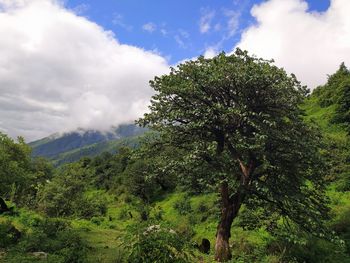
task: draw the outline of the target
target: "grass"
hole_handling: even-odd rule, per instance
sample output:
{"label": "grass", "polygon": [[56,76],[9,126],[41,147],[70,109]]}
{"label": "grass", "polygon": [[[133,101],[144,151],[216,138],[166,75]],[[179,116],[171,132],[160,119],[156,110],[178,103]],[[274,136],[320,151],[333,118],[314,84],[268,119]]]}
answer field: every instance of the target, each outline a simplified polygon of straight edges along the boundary
{"label": "grass", "polygon": [[123,234],[120,230],[108,229],[101,229],[101,227],[93,227],[88,230],[83,228],[79,232],[81,237],[88,242],[90,249],[88,253],[88,258],[90,263],[97,262],[105,263],[110,262],[115,262],[117,256],[120,250],[121,241],[119,237]]}
{"label": "grass", "polygon": [[341,143],[345,143],[347,140],[347,134],[344,128],[340,125],[332,122],[332,119],[335,113],[336,105],[331,105],[327,107],[321,107],[319,103],[318,98],[314,96],[312,96],[307,99],[302,107],[303,110],[305,110],[306,115],[304,119],[308,122],[311,123],[311,122],[316,123],[323,133],[331,139],[337,142]]}

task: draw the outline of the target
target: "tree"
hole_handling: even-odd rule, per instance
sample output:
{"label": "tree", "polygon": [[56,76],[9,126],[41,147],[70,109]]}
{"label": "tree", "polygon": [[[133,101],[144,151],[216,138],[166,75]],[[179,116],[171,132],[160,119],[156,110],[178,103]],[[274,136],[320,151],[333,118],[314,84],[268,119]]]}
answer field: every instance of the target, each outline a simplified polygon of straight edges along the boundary
{"label": "tree", "polygon": [[124,184],[129,192],[138,197],[145,203],[147,204],[153,200],[161,194],[174,188],[175,184],[172,174],[162,168],[166,165],[164,162],[166,157],[171,157],[174,155],[174,151],[172,151],[163,145],[157,145],[153,144],[153,136],[149,135],[144,137],[141,141],[140,147],[134,150],[128,163],[123,173],[124,180]]}
{"label": "tree", "polygon": [[20,136],[16,142],[4,134],[0,132],[0,180],[1,184],[0,191],[0,196],[6,199],[11,199],[19,204],[33,205],[33,201],[35,198],[39,185],[43,184],[47,179],[51,178],[53,167],[44,158],[39,158],[31,159],[31,148],[25,143],[23,138]]}
{"label": "tree", "polygon": [[31,168],[30,149],[24,142],[23,138],[19,137],[17,143],[6,135],[0,132],[0,180],[1,184],[0,191],[0,196],[3,196],[4,198],[8,198],[12,197],[18,200],[19,195],[24,193],[31,186],[33,175]]}
{"label": "tree", "polygon": [[313,129],[305,124],[302,119],[302,111],[299,106],[307,94],[306,88],[301,86],[294,75],[288,76],[284,70],[274,66],[272,62],[249,56],[247,52],[237,49],[233,55],[220,54],[212,59],[201,57],[193,61],[189,61],[172,68],[170,73],[154,79],[150,84],[156,93],[151,100],[150,111],[137,121],[140,125],[147,126],[159,132],[161,139],[166,143],[186,150],[187,154],[183,158],[183,163],[176,161],[173,165],[185,165],[190,171],[192,166],[198,169],[198,163],[205,162],[211,173],[210,180],[215,181],[221,197],[221,218],[217,228],[215,251],[216,261],[225,261],[231,258],[231,252],[229,246],[230,230],[233,221],[237,216],[242,204],[252,199],[258,200],[260,206],[277,208],[285,219],[296,223],[305,230],[316,233],[322,229],[322,218],[326,216],[327,209],[322,190],[323,182],[320,172],[322,164],[318,146],[320,139]]}
{"label": "tree", "polygon": [[338,103],[341,98],[341,97],[344,92],[343,90],[344,82],[350,78],[350,72],[347,68],[344,63],[341,63],[338,69],[334,74],[328,75],[328,79],[326,84],[322,86],[317,87],[313,92],[314,93],[312,94],[317,96],[321,107],[327,107]]}

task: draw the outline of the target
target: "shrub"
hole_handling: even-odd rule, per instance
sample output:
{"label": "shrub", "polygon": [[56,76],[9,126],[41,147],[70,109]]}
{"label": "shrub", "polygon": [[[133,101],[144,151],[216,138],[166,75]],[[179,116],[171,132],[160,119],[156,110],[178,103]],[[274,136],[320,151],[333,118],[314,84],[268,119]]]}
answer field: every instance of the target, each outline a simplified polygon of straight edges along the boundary
{"label": "shrub", "polygon": [[17,243],[17,242],[20,237],[21,233],[12,225],[10,221],[6,221],[2,223],[0,223],[0,248],[6,248]]}
{"label": "shrub", "polygon": [[187,218],[178,223],[178,224],[175,229],[178,234],[184,239],[189,240],[195,235],[195,233],[192,227],[191,220],[190,218]]}
{"label": "shrub", "polygon": [[10,254],[10,256],[19,252],[22,253],[35,252],[42,251],[51,255],[55,258],[55,261],[65,263],[79,263],[86,262],[86,258],[87,246],[76,232],[74,232],[66,221],[59,219],[48,219],[48,218],[41,221],[37,227],[33,228],[33,232],[29,233],[23,237],[16,248]]}
{"label": "shrub", "polygon": [[188,249],[186,240],[182,239],[175,231],[170,228],[154,224],[156,225],[140,226],[134,226],[129,229],[129,234],[126,238],[124,245],[129,252],[128,255],[128,262],[139,263],[151,263],[155,262],[170,263],[180,263],[191,262],[191,255],[185,250]]}
{"label": "shrub", "polygon": [[182,198],[175,202],[174,207],[174,209],[176,209],[180,215],[185,215],[190,213],[193,212],[189,199],[188,199],[185,197]]}
{"label": "shrub", "polygon": [[104,221],[105,220],[104,217],[92,217],[90,220],[91,222],[97,225],[101,225]]}
{"label": "shrub", "polygon": [[95,192],[97,193],[92,193],[88,196],[85,196],[82,198],[76,203],[78,207],[75,208],[77,216],[82,218],[89,219],[93,217],[100,216],[105,216],[107,212],[107,199],[99,192]]}

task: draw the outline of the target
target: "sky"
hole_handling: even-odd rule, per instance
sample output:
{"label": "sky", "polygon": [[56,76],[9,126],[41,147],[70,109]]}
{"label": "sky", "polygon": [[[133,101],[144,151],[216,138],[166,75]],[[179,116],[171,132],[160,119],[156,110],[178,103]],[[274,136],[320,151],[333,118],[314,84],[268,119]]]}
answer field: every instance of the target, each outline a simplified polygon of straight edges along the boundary
{"label": "sky", "polygon": [[209,58],[224,50],[228,55],[238,47],[248,50],[250,54],[267,59],[274,59],[277,66],[282,67],[289,73],[294,73],[300,81],[311,89],[325,83],[327,76],[335,71],[342,62],[350,66],[350,0],[196,0],[190,1],[142,0],[0,0],[0,131],[13,137],[24,136],[27,141],[33,141],[57,132],[66,132],[81,128],[85,129],[108,130],[113,125],[132,122],[146,112],[153,92],[148,83],[155,76],[169,73],[169,67],[202,55]]}

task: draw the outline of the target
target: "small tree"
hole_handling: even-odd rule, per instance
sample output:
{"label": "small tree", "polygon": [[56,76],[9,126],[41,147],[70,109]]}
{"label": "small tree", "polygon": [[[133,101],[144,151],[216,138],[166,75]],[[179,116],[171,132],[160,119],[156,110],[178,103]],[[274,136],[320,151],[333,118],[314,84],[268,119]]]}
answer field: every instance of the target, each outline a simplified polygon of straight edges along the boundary
{"label": "small tree", "polygon": [[[194,61],[189,61],[179,65],[176,69],[172,67],[170,73],[154,79],[149,83],[156,92],[151,101],[150,110],[138,123],[155,129],[167,143],[186,150],[187,155],[183,156],[182,163],[177,160],[173,165],[178,166],[185,164],[189,170],[193,164],[196,176],[198,176],[198,164],[205,162],[206,174],[200,179],[214,181],[218,187],[221,198],[221,218],[217,228],[215,251],[216,261],[225,261],[231,258],[229,243],[231,225],[243,203],[254,198],[259,200],[259,204],[276,209],[287,219],[293,221],[306,230],[316,233],[322,227],[322,218],[327,212],[322,193],[322,179],[318,171],[322,168],[317,142],[320,138],[302,120],[302,112],[298,105],[302,102],[307,94],[306,88],[301,86],[294,75],[288,76],[284,70],[276,67],[269,61],[249,56],[246,52],[237,49],[235,53],[228,56],[223,53],[212,59],[201,57]],[[211,177],[207,176],[207,171],[211,171]]]}

